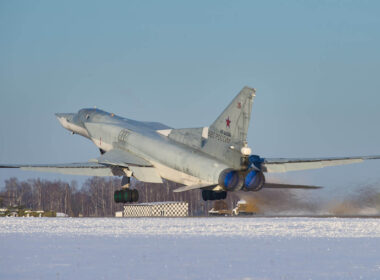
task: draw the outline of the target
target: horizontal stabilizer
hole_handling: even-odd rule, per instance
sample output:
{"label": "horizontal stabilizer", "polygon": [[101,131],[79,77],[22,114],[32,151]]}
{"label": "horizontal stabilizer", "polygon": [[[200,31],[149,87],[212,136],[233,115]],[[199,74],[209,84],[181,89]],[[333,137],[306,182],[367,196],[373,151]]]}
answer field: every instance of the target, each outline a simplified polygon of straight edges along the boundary
{"label": "horizontal stabilizer", "polygon": [[265,189],[311,189],[320,189],[323,187],[317,186],[299,185],[284,184],[272,183],[265,183],[263,187]]}
{"label": "horizontal stabilizer", "polygon": [[299,158],[291,159],[281,158],[275,159],[265,158],[261,164],[261,168],[263,172],[274,173],[279,173],[291,171],[308,170],[313,169],[317,169],[326,167],[331,166],[336,166],[357,163],[363,162],[365,160],[380,159],[380,156],[363,156],[361,157],[357,157],[323,158],[315,158],[305,159]]}
{"label": "horizontal stabilizer", "polygon": [[211,188],[213,188],[217,186],[216,184],[212,185],[208,184],[198,184],[200,185],[195,185],[185,186],[178,188],[172,191],[178,193],[180,192],[183,192],[196,189]]}

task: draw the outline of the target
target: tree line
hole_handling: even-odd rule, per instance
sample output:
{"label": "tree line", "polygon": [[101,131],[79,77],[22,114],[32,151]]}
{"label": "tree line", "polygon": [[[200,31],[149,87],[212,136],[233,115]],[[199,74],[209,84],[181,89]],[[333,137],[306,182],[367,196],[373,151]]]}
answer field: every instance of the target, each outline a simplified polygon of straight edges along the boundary
{"label": "tree line", "polygon": [[[120,189],[121,183],[121,179],[112,177],[89,177],[80,187],[76,181],[68,182],[58,180],[56,181],[45,180],[39,178],[20,181],[16,178],[12,178],[5,180],[3,188],[0,191],[0,207],[23,207],[28,209],[60,212],[65,213],[72,217],[84,216],[87,217],[107,217],[114,216],[115,211],[123,211],[123,205],[114,202],[114,191]],[[179,193],[174,193],[173,190],[181,185],[168,181],[164,181],[163,184],[155,184],[140,182],[132,180],[131,187],[139,190],[139,202],[174,201],[184,201],[189,203],[189,214],[192,216],[200,216],[207,215],[208,211],[212,208],[212,202],[206,202],[202,200],[200,189]],[[233,195],[229,195],[226,202],[231,207],[237,202],[238,198]]]}

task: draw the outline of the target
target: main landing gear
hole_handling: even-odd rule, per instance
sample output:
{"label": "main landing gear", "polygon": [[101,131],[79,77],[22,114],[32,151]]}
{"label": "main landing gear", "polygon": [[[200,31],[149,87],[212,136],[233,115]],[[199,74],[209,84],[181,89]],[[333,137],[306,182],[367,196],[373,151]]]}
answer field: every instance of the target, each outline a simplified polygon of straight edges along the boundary
{"label": "main landing gear", "polygon": [[209,201],[215,200],[219,200],[226,199],[227,195],[227,192],[223,191],[221,192],[217,192],[209,190],[203,190],[202,193],[202,197],[204,201],[206,201],[211,200]]}
{"label": "main landing gear", "polygon": [[118,190],[114,192],[114,199],[116,203],[126,203],[137,202],[139,197],[138,191],[134,189],[133,190],[127,189],[123,189],[125,190]]}
{"label": "main landing gear", "polygon": [[130,177],[124,176],[123,176],[121,184],[122,185],[122,189],[114,192],[114,201],[117,203],[126,203],[137,202],[139,198],[139,194],[137,190],[135,189],[129,189],[130,183]]}

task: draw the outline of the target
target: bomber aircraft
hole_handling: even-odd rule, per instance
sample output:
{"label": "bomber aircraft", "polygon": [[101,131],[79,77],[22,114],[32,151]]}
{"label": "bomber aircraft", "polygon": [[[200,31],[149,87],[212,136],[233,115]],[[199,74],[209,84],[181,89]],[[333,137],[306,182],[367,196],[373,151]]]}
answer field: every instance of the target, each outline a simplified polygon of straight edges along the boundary
{"label": "bomber aircraft", "polygon": [[97,176],[122,176],[122,188],[114,193],[115,202],[122,203],[138,202],[138,191],[130,188],[130,178],[133,177],[140,181],[152,183],[162,183],[162,178],[183,184],[173,192],[181,192],[196,189],[201,189],[203,201],[225,199],[230,191],[258,191],[262,189],[274,188],[315,189],[320,187],[312,186],[283,184],[267,182],[264,173],[282,172],[311,169],[362,162],[363,160],[380,159],[380,156],[342,157],[328,158],[296,158],[292,159],[284,158],[266,158],[252,154],[246,140],[250,120],[253,101],[257,90],[245,86],[215,121],[208,127],[174,129],[161,123],[153,122],[143,122],[125,118],[97,109],[82,109],[77,113],[56,113],[57,117],[62,126],[73,133],[88,138],[99,148],[100,154],[98,158],[83,163],[34,165],[30,164],[12,165],[0,165],[0,168],[17,168],[28,170],[78,175]]}

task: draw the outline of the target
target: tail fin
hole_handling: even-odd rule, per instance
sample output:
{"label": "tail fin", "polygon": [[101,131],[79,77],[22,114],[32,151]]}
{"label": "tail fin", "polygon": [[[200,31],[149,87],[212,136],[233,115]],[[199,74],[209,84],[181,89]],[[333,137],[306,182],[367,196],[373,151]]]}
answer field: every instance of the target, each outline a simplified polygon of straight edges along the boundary
{"label": "tail fin", "polygon": [[157,132],[183,144],[196,148],[223,161],[236,169],[241,168],[241,148],[245,146],[251,113],[252,106],[255,95],[255,89],[244,87],[223,112],[210,127],[161,130],[158,130]]}
{"label": "tail fin", "polygon": [[215,121],[210,127],[210,132],[226,136],[227,141],[234,144],[238,146],[243,146],[246,141],[253,101],[255,94],[255,89],[247,87],[244,87],[240,92],[233,100],[229,105]]}

